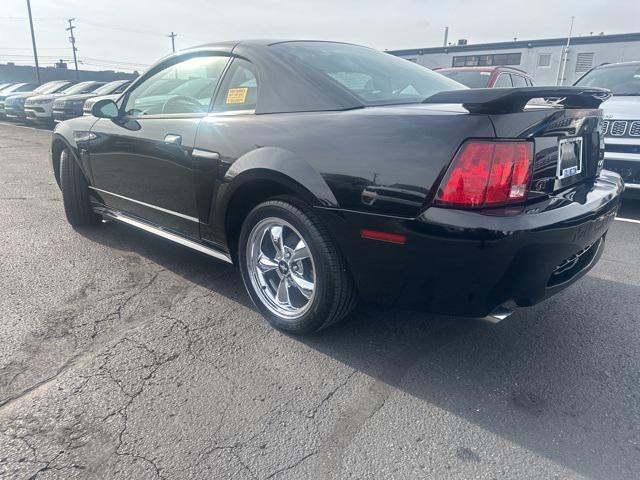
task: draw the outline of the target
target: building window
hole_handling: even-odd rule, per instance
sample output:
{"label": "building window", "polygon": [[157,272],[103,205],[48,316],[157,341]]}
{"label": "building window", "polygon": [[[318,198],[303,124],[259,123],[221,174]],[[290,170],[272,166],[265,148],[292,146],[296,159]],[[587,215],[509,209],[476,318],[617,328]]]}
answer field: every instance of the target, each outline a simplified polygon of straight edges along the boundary
{"label": "building window", "polygon": [[492,66],[515,65],[520,65],[521,59],[521,53],[509,53],[507,54],[479,55],[454,56],[452,65],[453,67],[472,66]]}
{"label": "building window", "polygon": [[545,54],[547,53],[543,54],[539,54],[538,59],[538,66],[541,67],[550,67],[551,63],[551,54]]}
{"label": "building window", "polygon": [[585,72],[591,69],[593,65],[593,59],[594,55],[593,51],[588,53],[579,53],[577,56],[576,63],[575,72]]}

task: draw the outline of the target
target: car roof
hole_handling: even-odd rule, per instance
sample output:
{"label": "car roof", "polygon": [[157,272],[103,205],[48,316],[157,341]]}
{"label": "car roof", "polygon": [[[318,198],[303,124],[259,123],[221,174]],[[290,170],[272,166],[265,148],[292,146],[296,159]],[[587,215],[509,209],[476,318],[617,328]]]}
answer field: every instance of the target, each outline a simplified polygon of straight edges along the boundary
{"label": "car roof", "polygon": [[511,72],[521,74],[525,76],[531,76],[523,70],[517,68],[506,66],[464,66],[462,67],[446,67],[435,70],[439,72],[444,71],[467,71],[490,72],[500,71]]}
{"label": "car roof", "polygon": [[594,67],[594,69],[608,68],[612,68],[628,66],[640,66],[640,61],[631,61],[627,62],[607,63]]}
{"label": "car roof", "polygon": [[290,62],[282,50],[270,47],[279,43],[302,42],[345,44],[344,42],[330,42],[319,40],[257,39],[219,42],[206,44],[173,53],[161,59],[133,82],[134,86],[173,62],[175,58],[201,53],[212,52],[226,53],[249,60],[260,74],[261,92],[255,113],[272,113],[343,110],[364,107],[364,103],[352,93],[326,78],[323,74],[301,62]]}

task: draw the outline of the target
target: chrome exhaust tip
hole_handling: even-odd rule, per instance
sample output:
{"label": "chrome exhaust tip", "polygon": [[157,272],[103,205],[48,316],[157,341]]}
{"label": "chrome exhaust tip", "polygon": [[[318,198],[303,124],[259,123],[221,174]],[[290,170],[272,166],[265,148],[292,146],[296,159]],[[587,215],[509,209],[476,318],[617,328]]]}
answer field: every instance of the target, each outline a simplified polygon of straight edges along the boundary
{"label": "chrome exhaust tip", "polygon": [[487,316],[483,320],[487,322],[492,324],[496,324],[500,322],[508,317],[513,314],[515,310],[504,305],[501,305],[496,308]]}

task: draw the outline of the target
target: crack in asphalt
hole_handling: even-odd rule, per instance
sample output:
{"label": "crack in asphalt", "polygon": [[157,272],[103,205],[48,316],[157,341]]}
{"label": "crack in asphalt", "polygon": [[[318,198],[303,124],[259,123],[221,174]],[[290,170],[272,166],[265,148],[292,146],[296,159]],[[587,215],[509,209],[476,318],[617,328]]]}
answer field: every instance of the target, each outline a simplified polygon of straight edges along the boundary
{"label": "crack in asphalt", "polygon": [[319,410],[342,388],[347,385],[347,384],[351,379],[358,371],[358,370],[353,369],[347,376],[344,381],[340,383],[333,389],[328,392],[324,397],[319,404],[314,407],[307,415],[310,418],[314,418]]}

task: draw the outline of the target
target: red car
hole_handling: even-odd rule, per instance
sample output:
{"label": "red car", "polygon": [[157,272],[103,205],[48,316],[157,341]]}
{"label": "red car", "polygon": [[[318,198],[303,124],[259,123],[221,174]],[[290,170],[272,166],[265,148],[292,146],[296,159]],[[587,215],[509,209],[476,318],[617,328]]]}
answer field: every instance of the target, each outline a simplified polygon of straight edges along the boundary
{"label": "red car", "polygon": [[531,86],[535,85],[532,77],[523,71],[512,67],[492,66],[483,66],[481,67],[456,67],[435,69],[441,74],[471,88],[500,88],[523,87]]}

